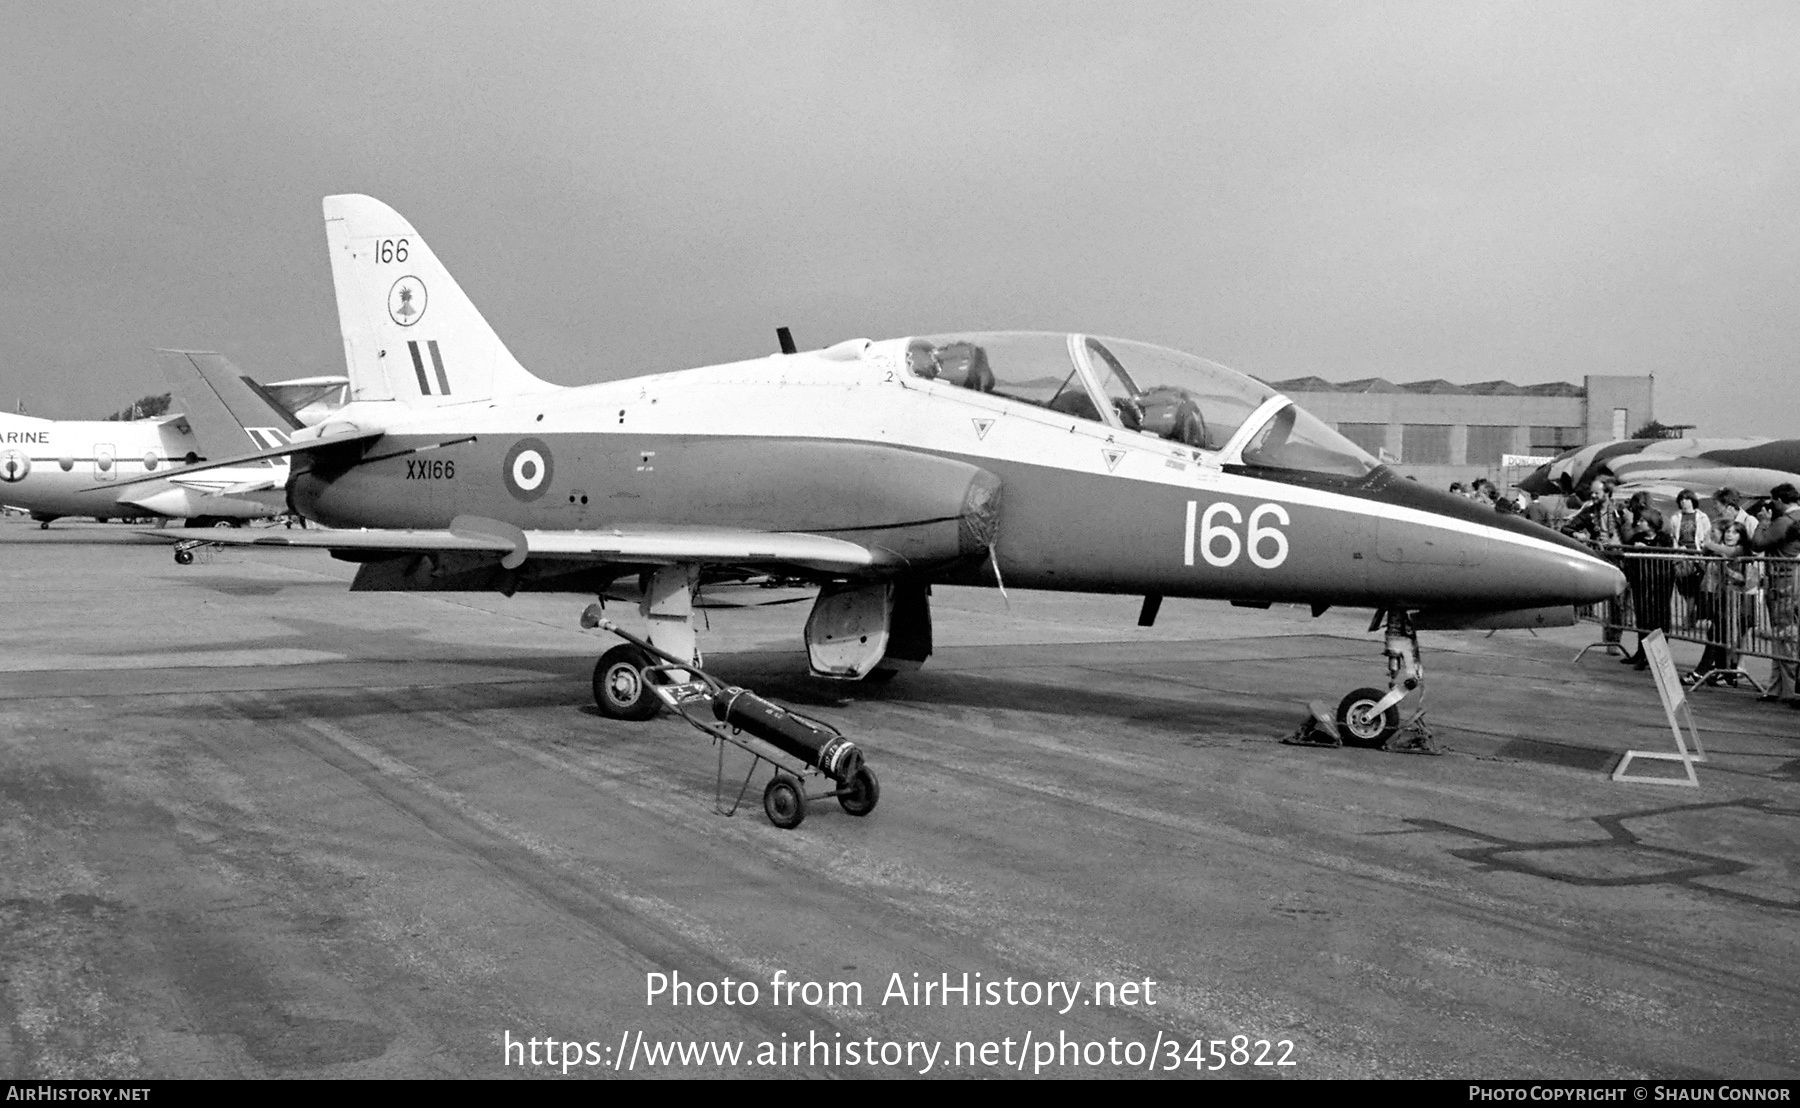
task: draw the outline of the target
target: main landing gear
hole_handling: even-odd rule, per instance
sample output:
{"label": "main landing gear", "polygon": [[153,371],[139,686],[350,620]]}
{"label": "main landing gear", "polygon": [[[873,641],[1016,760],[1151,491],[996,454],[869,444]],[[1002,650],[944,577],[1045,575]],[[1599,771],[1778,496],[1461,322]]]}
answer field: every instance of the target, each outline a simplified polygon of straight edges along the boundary
{"label": "main landing gear", "polygon": [[[1417,632],[1404,608],[1377,610],[1369,628],[1371,632],[1385,625],[1384,653],[1389,675],[1387,691],[1371,687],[1358,688],[1342,698],[1334,713],[1318,702],[1310,705],[1311,716],[1291,740],[1291,744],[1332,746],[1349,745],[1404,753],[1441,754],[1424,719],[1424,676]],[[1417,710],[1402,723],[1400,702],[1417,691]]]}
{"label": "main landing gear", "polygon": [[[805,819],[807,800],[836,799],[849,816],[868,816],[879,803],[880,785],[858,747],[830,724],[801,715],[704,672],[691,648],[678,654],[622,630],[603,617],[597,603],[581,613],[582,628],[608,630],[626,641],[602,655],[594,676],[595,698],[603,713],[612,718],[642,720],[655,715],[655,707],[644,709],[643,702],[667,708],[719,745],[714,807],[719,815],[732,816],[742,804],[758,768],[767,761],[775,771],[763,790],[763,811],[773,826],[792,830]],[[654,628],[674,639],[672,612],[684,606],[691,609],[693,573],[658,571],[643,578],[641,605]],[[751,765],[731,805],[724,805],[726,743],[750,753]],[[805,781],[815,777],[829,779],[831,790],[808,797]]]}
{"label": "main landing gear", "polygon": [[[693,622],[693,595],[699,580],[699,565],[672,565],[641,575],[639,609],[650,626],[646,641],[667,654],[701,663],[697,634]],[[622,644],[603,652],[593,672],[592,685],[596,707],[608,718],[641,722],[655,716],[663,705],[642,673],[646,667],[661,663],[636,645]],[[593,605],[582,615],[582,627],[589,629],[599,626],[599,605]]]}

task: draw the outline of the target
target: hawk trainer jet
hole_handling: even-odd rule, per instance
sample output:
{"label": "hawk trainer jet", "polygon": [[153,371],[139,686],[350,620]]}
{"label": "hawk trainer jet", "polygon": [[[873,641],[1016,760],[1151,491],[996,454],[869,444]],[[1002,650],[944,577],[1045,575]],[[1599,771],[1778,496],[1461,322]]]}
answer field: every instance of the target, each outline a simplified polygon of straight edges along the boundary
{"label": "hawk trainer jet", "polygon": [[[1379,743],[1396,727],[1395,703],[1421,683],[1415,628],[1538,626],[1572,619],[1572,605],[1614,596],[1623,576],[1561,535],[1403,479],[1269,386],[1205,359],[1139,342],[1081,334],[970,332],[848,342],[732,363],[566,388],[537,379],[519,364],[415,229],[387,205],[364,195],[325,198],[326,231],[350,385],[348,402],[286,444],[207,466],[291,455],[288,502],[301,515],[344,531],[220,535],[223,543],[320,546],[359,565],[354,590],[552,590],[602,597],[629,577],[658,648],[698,662],[693,596],[708,581],[765,572],[809,578],[821,587],[804,632],[813,672],[838,679],[880,678],[921,663],[931,651],[930,585],[944,583],[1143,595],[1146,624],[1164,596],[1372,608],[1388,628],[1390,688],[1352,693],[1338,713],[1354,738]],[[597,704],[611,717],[645,718],[655,710],[635,647],[619,646],[601,656],[593,677]],[[610,351],[606,371],[630,367],[629,349]]]}

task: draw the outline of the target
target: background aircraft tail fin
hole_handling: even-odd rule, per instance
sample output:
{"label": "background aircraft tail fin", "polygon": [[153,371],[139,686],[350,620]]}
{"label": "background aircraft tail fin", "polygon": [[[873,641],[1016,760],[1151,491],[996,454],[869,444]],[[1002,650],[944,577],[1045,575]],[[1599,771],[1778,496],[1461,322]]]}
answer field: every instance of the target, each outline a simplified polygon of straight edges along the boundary
{"label": "background aircraft tail fin", "polygon": [[377,199],[355,194],[327,196],[323,203],[332,272],[349,376],[351,400],[390,400],[412,407],[433,407],[484,401],[556,387],[531,375],[520,365],[418,233],[399,213]]}
{"label": "background aircraft tail fin", "polygon": [[180,408],[205,457],[221,458],[283,446],[301,423],[220,353],[158,350],[159,365],[175,396],[180,399]]}

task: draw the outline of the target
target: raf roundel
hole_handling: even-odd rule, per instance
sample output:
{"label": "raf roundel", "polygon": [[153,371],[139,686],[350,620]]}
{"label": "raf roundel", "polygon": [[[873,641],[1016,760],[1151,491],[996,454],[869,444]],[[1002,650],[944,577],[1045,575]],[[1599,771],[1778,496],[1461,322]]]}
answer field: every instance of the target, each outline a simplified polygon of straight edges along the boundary
{"label": "raf roundel", "polygon": [[0,453],[0,480],[9,483],[18,482],[28,475],[31,467],[29,457],[19,450],[8,450]]}
{"label": "raf roundel", "polygon": [[388,310],[395,323],[403,327],[408,327],[418,322],[423,315],[427,305],[427,293],[424,285],[417,277],[409,275],[398,279],[391,288],[388,299]]}
{"label": "raf roundel", "polygon": [[503,479],[509,492],[517,499],[528,502],[537,500],[549,490],[553,474],[553,463],[550,449],[540,439],[521,439],[507,453],[502,463]]}

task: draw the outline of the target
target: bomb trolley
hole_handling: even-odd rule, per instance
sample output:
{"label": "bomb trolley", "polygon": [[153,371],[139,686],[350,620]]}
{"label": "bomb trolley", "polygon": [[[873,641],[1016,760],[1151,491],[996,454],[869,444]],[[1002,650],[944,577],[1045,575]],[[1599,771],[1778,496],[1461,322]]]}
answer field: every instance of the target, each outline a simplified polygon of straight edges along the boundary
{"label": "bomb trolley", "polygon": [[[836,799],[847,814],[861,818],[874,811],[880,796],[879,782],[858,747],[833,726],[784,708],[739,687],[731,686],[601,618],[595,626],[611,632],[662,663],[643,667],[642,674],[651,691],[678,716],[713,739],[718,748],[714,809],[719,814],[730,817],[739,809],[758,766],[767,761],[776,772],[763,791],[763,811],[777,828],[793,829],[805,819],[807,801]],[[754,759],[734,800],[726,807],[723,798],[725,784],[724,745],[728,743],[751,754]],[[807,795],[805,782],[819,777],[833,784],[833,790]]]}

